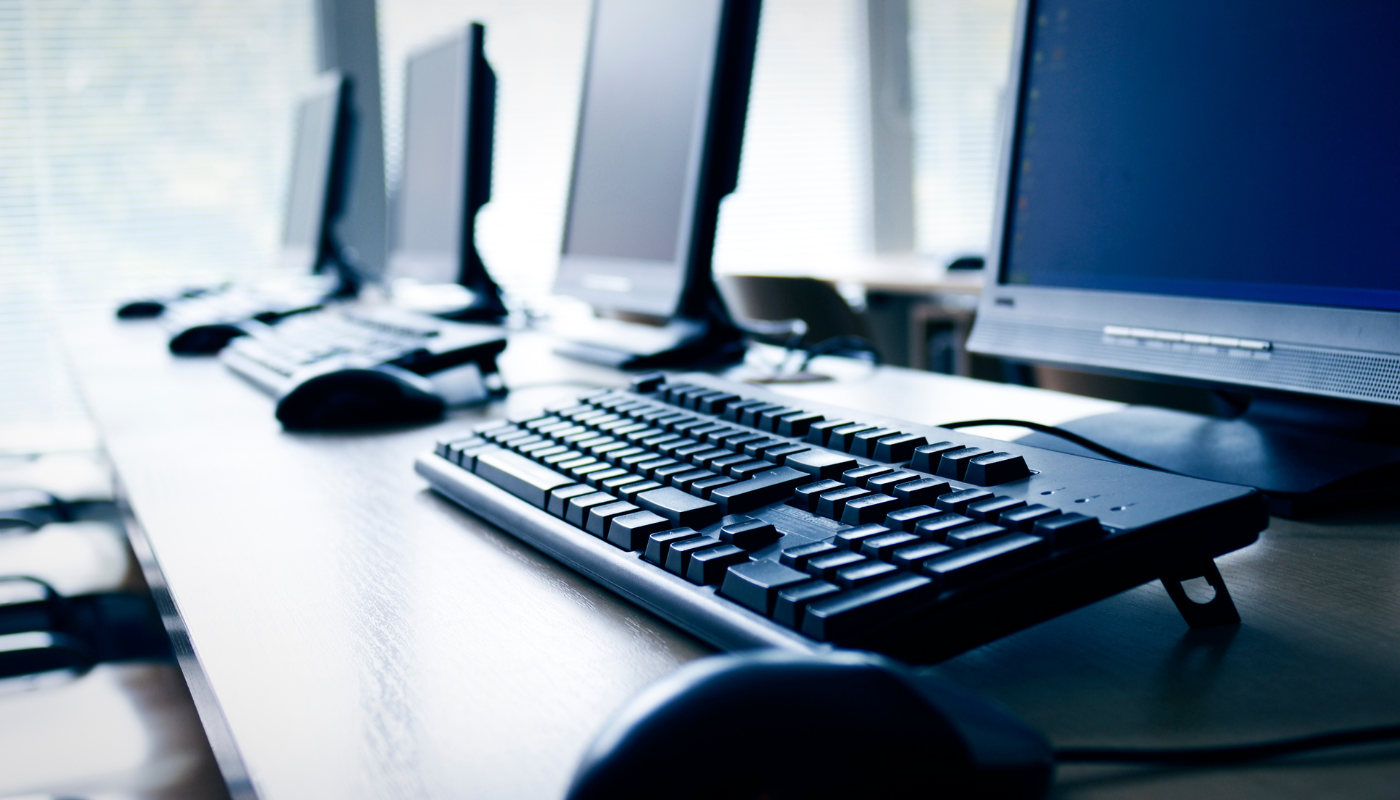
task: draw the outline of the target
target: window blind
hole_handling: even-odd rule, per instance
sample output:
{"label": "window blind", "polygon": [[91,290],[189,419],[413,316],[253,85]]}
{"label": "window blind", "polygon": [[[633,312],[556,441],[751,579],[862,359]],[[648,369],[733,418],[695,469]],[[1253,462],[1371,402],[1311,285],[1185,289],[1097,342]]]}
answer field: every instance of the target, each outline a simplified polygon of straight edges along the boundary
{"label": "window blind", "polygon": [[150,287],[245,274],[269,264],[280,230],[294,102],[315,71],[311,0],[0,0],[0,370],[6,389],[0,396],[0,429],[80,418],[47,326],[48,314],[62,307],[84,307],[108,314],[116,298]]}
{"label": "window blind", "polygon": [[910,50],[915,139],[915,168],[916,238],[918,251],[943,256],[984,252],[989,243],[1001,142],[1000,124],[1005,108],[1016,0],[910,0]]}

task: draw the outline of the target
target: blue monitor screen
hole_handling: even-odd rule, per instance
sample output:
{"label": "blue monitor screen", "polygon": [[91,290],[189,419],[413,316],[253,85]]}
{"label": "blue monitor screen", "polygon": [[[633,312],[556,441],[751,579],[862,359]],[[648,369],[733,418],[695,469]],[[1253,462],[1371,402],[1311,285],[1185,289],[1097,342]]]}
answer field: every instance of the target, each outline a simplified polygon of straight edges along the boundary
{"label": "blue monitor screen", "polygon": [[1037,3],[1029,17],[1000,276],[1005,283],[1400,311],[1400,3],[1386,0],[1053,0]]}

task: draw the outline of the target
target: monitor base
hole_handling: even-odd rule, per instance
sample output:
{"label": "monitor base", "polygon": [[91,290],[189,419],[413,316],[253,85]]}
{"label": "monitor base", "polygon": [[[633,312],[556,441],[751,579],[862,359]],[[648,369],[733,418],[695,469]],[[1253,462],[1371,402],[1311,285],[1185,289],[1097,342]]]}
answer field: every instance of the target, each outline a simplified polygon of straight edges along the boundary
{"label": "monitor base", "polygon": [[[1150,464],[1193,477],[1258,487],[1267,494],[1271,515],[1297,518],[1318,511],[1400,499],[1400,445],[1394,440],[1395,427],[1379,416],[1389,411],[1359,410],[1351,405],[1256,400],[1247,413],[1237,418],[1225,419],[1147,406],[1132,406],[1120,411],[1080,419],[1057,426]],[[1105,459],[1101,456],[1050,434],[1034,433],[1017,441],[1042,448]],[[1353,414],[1353,419],[1339,418],[1338,410]]]}
{"label": "monitor base", "polygon": [[705,369],[729,365],[742,360],[744,353],[743,333],[734,326],[718,322],[706,322],[676,318],[660,326],[614,319],[596,319],[581,324],[572,320],[568,332],[557,332],[562,340],[555,348],[555,352],[569,358],[626,370],[677,369]]}

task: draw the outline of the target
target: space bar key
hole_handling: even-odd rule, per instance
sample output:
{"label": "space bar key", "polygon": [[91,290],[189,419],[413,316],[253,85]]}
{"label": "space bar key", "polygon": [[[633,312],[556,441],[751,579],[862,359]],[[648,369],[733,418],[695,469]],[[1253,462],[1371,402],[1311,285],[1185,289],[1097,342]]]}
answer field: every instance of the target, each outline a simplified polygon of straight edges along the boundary
{"label": "space bar key", "polygon": [[517,454],[501,448],[493,447],[475,455],[475,474],[484,479],[540,508],[545,508],[550,490],[576,483],[571,478],[535,463]]}

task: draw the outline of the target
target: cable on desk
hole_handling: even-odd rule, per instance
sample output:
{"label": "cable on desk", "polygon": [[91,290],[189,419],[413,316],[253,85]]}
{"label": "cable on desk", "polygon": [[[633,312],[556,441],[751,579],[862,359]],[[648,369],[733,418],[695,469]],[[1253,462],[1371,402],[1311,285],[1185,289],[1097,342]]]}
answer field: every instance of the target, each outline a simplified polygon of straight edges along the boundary
{"label": "cable on desk", "polygon": [[1216,765],[1235,764],[1268,759],[1325,749],[1400,740],[1400,725],[1382,726],[1330,732],[1308,736],[1255,743],[1206,747],[1150,749],[1118,748],[1062,748],[1054,751],[1055,760],[1064,763],[1100,763],[1198,765]]}
{"label": "cable on desk", "polygon": [[1061,438],[1124,464],[1158,471],[1175,473],[1171,470],[1139,460],[1069,431],[1053,426],[1026,421],[1005,419],[984,419],[953,422],[936,426],[951,429],[988,426],[1001,426],[1025,428]]}

